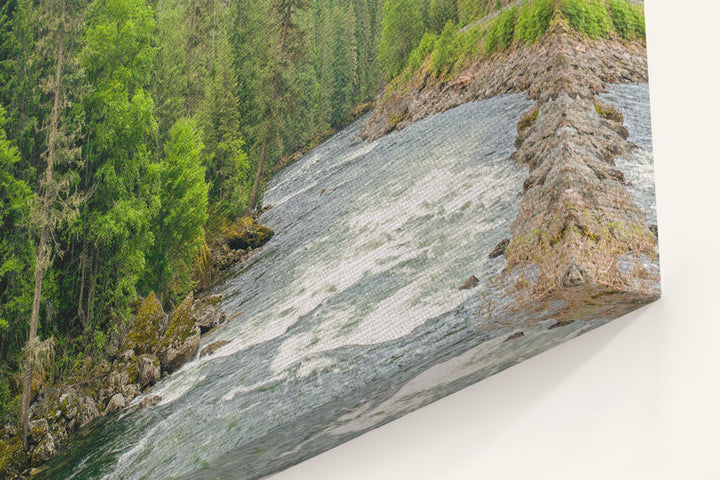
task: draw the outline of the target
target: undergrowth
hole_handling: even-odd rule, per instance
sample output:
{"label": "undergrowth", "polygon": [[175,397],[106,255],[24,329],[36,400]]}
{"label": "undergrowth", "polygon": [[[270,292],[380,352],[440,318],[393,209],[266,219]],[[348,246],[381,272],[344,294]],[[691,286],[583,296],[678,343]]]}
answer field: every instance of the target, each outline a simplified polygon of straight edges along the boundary
{"label": "undergrowth", "polygon": [[426,31],[419,44],[409,55],[405,69],[391,83],[389,90],[396,89],[411,80],[417,73],[426,72],[440,80],[451,78],[469,66],[471,62],[483,57],[488,58],[497,53],[508,51],[511,47],[534,43],[549,29],[556,14],[563,17],[571,29],[590,38],[600,38],[614,35],[624,40],[645,39],[644,11],[642,7],[631,4],[624,0],[537,0],[518,6],[510,7],[486,23],[472,24],[462,28],[449,21],[440,35]]}

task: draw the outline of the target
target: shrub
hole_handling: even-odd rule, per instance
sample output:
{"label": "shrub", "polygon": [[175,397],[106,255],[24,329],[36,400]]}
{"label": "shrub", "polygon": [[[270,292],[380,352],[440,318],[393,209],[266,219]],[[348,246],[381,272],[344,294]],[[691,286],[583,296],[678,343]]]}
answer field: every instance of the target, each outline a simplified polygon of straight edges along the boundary
{"label": "shrub", "polygon": [[484,46],[484,52],[487,57],[498,51],[503,51],[509,48],[514,38],[515,30],[517,7],[513,7],[500,14],[494,21],[488,32]]}
{"label": "shrub", "polygon": [[597,38],[606,34],[613,27],[605,4],[600,0],[563,0],[562,7],[562,12],[570,25],[574,30],[587,35],[592,38]]}
{"label": "shrub", "polygon": [[519,10],[515,30],[515,38],[524,43],[531,43],[535,41],[548,29],[555,9],[553,4],[553,0],[537,0],[533,3],[528,3],[523,5]]}
{"label": "shrub", "polygon": [[450,69],[457,58],[455,54],[455,41],[457,33],[457,28],[455,24],[451,22],[447,22],[440,36],[435,44],[435,48],[432,57],[433,72],[437,77]]}
{"label": "shrub", "polygon": [[625,1],[619,0],[608,0],[608,9],[615,31],[622,37],[627,39],[634,38],[645,38],[645,24],[644,15],[642,9],[629,4]]}
{"label": "shrub", "polygon": [[426,57],[433,52],[438,36],[429,32],[424,34],[419,44],[411,53],[408,59],[408,71],[413,73],[419,70],[423,64]]}

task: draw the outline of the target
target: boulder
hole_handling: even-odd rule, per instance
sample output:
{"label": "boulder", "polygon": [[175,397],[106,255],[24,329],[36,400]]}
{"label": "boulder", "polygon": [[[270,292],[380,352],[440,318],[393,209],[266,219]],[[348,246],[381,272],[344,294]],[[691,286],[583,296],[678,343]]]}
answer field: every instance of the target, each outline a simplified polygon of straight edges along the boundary
{"label": "boulder", "polygon": [[157,356],[145,354],[138,357],[136,365],[137,371],[136,383],[143,389],[156,383],[160,378],[161,373],[160,366]]}
{"label": "boulder", "polygon": [[122,393],[117,393],[111,397],[107,405],[103,414],[106,416],[116,412],[126,407],[126,403],[125,398]]}
{"label": "boulder", "polygon": [[158,395],[148,395],[136,404],[129,407],[128,412],[131,413],[141,409],[151,407],[157,405],[162,399],[162,397]]}
{"label": "boulder", "polygon": [[53,437],[49,433],[44,436],[42,440],[32,451],[30,461],[32,467],[36,467],[46,462],[56,455],[56,449]]}
{"label": "boulder", "polygon": [[82,428],[100,415],[95,402],[91,397],[85,395],[78,408],[77,417],[71,422],[79,428]]}
{"label": "boulder", "polygon": [[217,326],[220,322],[220,318],[219,307],[222,301],[222,295],[214,295],[197,299],[192,304],[191,314],[195,323],[200,329],[202,334]]}
{"label": "boulder", "polygon": [[223,346],[228,344],[232,342],[228,341],[218,341],[208,345],[203,348],[200,354],[200,358],[204,357],[205,356],[210,355]]}
{"label": "boulder", "polygon": [[505,239],[501,241],[500,241],[489,255],[489,258],[493,259],[499,257],[504,254],[509,244],[509,239]]}
{"label": "boulder", "polygon": [[228,246],[233,250],[246,250],[249,248],[255,249],[260,247],[266,243],[274,235],[274,231],[267,227],[256,223],[251,217],[243,217],[230,227],[225,230],[224,234]]}
{"label": "boulder", "polygon": [[464,290],[471,289],[475,287],[479,284],[479,280],[473,275],[460,286],[460,290]]}
{"label": "boulder", "polygon": [[521,338],[525,336],[524,332],[520,331],[521,332],[517,332],[509,336],[505,341],[506,342],[514,340]]}
{"label": "boulder", "polygon": [[162,372],[171,373],[179,369],[182,365],[195,358],[199,349],[201,332],[200,328],[195,325],[195,320],[193,316],[193,306],[194,304],[192,292],[176,309],[173,313],[165,335],[160,343],[159,356]]}
{"label": "boulder", "polygon": [[127,337],[125,348],[134,350],[135,354],[155,354],[158,350],[158,346],[168,325],[168,317],[154,293],[151,293],[147,298],[143,300],[134,319]]}
{"label": "boulder", "polygon": [[49,426],[47,420],[44,418],[39,418],[41,419],[34,420],[29,423],[29,428],[30,436],[33,442],[33,443],[37,444],[48,434],[49,430]]}
{"label": "boulder", "polygon": [[[123,387],[120,393],[122,393],[127,403],[131,402],[140,392],[140,388],[139,388],[138,384],[130,384]],[[158,376],[159,374],[159,366],[158,368]]]}
{"label": "boulder", "polygon": [[149,395],[137,404],[141,408],[145,408],[157,405],[162,399],[162,397],[158,395]]}

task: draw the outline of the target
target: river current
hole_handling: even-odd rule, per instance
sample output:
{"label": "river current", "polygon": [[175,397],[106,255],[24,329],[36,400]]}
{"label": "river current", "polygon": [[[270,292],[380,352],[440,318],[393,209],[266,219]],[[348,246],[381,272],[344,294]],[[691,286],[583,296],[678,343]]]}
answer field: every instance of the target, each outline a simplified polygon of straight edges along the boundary
{"label": "river current", "polygon": [[[293,465],[604,323],[600,321],[547,330],[547,320],[524,330],[525,336],[513,342],[504,341],[514,328],[482,329],[477,312],[486,299],[485,286],[502,268],[504,260],[487,258],[494,246],[509,235],[509,227],[517,212],[526,169],[507,160],[514,150],[517,120],[533,103],[522,95],[510,95],[456,107],[370,143],[359,139],[360,119],[274,177],[264,197],[265,205],[273,205],[259,221],[276,230],[276,236],[211,292],[224,294],[223,309],[233,321],[203,339],[203,345],[220,340],[231,341],[211,355],[192,362],[156,385],[150,393],[163,396],[159,406],[95,421],[35,478],[100,479],[255,479]],[[612,86],[603,98],[621,108],[637,151],[617,163],[631,184],[633,197],[655,223],[654,188],[647,84]],[[457,288],[472,274],[479,278],[479,287],[467,291]]]}

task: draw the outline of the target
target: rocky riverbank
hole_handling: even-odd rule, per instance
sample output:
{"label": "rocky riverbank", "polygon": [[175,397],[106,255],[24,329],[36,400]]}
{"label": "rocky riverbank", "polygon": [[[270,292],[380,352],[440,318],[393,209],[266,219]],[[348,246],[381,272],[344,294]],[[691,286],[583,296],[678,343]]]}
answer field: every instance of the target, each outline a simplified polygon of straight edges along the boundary
{"label": "rocky riverbank", "polygon": [[[481,100],[509,93],[526,93],[536,101],[544,101],[552,95],[557,95],[556,80],[551,73],[561,73],[559,68],[568,68],[568,73],[582,66],[583,76],[566,75],[563,81],[569,82],[566,89],[586,96],[599,94],[609,83],[648,82],[646,45],[642,40],[622,41],[614,37],[592,40],[571,31],[564,19],[556,17],[550,30],[536,43],[515,48],[506,53],[496,54],[489,59],[482,59],[452,78],[439,79],[426,70],[393,90],[383,92],[377,99],[375,109],[361,131],[361,136],[369,140],[374,140],[394,130],[400,130],[419,120],[470,101]],[[574,51],[558,55],[560,44],[571,47]],[[562,62],[568,62],[566,67]]]}
{"label": "rocky riverbank", "polygon": [[[9,424],[0,428],[0,478],[25,478],[31,471],[51,459],[67,443],[68,438],[97,418],[110,415],[122,410],[143,408],[158,403],[161,398],[150,394],[136,401],[165,375],[170,375],[198,356],[202,335],[226,323],[229,319],[221,309],[222,295],[197,297],[192,291],[183,301],[168,313],[154,294],[136,300],[132,321],[105,344],[102,352],[88,355],[81,359],[66,373],[51,381],[38,371],[34,377],[30,418],[30,451],[24,453],[17,425]],[[207,249],[202,283],[205,288],[222,276],[222,272],[243,260],[272,237],[273,231],[257,223],[251,218],[243,218],[219,229]],[[203,354],[211,354],[222,345],[211,344],[205,347]]]}
{"label": "rocky riverbank", "polygon": [[659,274],[651,265],[656,257],[656,226],[646,224],[646,215],[632,200],[623,174],[615,166],[615,158],[629,154],[635,146],[629,142],[622,114],[614,107],[603,102],[598,96],[610,83],[648,82],[646,48],[641,40],[623,41],[615,37],[594,40],[572,31],[562,15],[556,14],[548,31],[537,43],[477,63],[452,80],[440,82],[427,73],[413,79],[405,92],[387,91],[378,99],[376,110],[363,128],[362,136],[372,140],[393,130],[401,129],[420,119],[463,103],[509,93],[525,92],[536,104],[522,116],[517,126],[516,152],[511,159],[528,167],[529,175],[524,184],[520,209],[511,227],[511,238],[503,242],[507,264],[498,280],[510,301],[502,308],[481,308],[482,317],[501,321],[508,308],[516,309],[523,305],[540,312],[555,300],[564,305],[561,310],[553,309],[553,315],[565,318],[615,318],[659,297]]}

